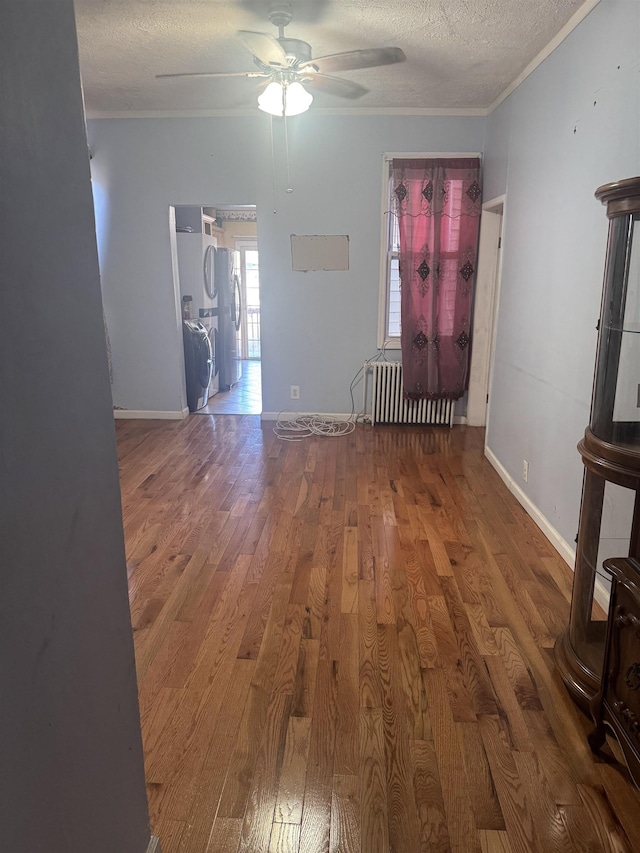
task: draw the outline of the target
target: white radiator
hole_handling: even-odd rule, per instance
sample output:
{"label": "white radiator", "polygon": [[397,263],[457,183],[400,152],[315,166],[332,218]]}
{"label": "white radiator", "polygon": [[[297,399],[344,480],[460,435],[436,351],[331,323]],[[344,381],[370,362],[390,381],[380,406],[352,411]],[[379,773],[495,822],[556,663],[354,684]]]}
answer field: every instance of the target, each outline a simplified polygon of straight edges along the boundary
{"label": "white radiator", "polygon": [[[452,427],[455,401],[451,400],[407,400],[403,397],[402,374],[402,365],[398,362],[373,362],[365,364],[365,373],[371,373],[371,408],[370,415],[372,424],[381,423],[391,423],[441,425]],[[367,383],[365,382],[365,396]]]}

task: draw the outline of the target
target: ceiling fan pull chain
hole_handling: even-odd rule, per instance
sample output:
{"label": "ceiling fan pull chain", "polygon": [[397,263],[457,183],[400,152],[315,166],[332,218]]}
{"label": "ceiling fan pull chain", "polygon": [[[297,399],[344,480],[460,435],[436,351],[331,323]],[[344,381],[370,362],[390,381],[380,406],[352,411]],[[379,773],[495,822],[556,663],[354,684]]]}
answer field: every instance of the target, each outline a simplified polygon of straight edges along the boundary
{"label": "ceiling fan pull chain", "polygon": [[285,190],[289,194],[293,192],[293,188],[291,187],[290,172],[289,146],[288,137],[288,125],[286,111],[286,87],[284,88],[283,101],[284,124],[285,142],[286,172],[287,185]]}
{"label": "ceiling fan pull chain", "polygon": [[277,214],[276,191],[276,173],[275,160],[274,145],[273,122],[273,116],[270,114],[270,135],[271,149],[272,171],[273,197],[273,213]]}

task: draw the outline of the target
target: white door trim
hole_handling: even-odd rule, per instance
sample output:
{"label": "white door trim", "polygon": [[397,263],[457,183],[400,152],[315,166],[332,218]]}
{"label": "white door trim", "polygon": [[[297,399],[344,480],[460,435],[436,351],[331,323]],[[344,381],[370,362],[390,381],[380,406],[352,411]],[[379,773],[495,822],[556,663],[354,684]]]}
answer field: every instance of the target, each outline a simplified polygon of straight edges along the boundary
{"label": "white door trim", "polygon": [[484,203],[480,229],[478,259],[478,268],[474,306],[471,364],[467,405],[467,423],[472,426],[485,426],[487,422],[491,375],[493,364],[493,344],[495,333],[501,263],[501,244],[503,229],[503,216],[506,197],[501,196]]}

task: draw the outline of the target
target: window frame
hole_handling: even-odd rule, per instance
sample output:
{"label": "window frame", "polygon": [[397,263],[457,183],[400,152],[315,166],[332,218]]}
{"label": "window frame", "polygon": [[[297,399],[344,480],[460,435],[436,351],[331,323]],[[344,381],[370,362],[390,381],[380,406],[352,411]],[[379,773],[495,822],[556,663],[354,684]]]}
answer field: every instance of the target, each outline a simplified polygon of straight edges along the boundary
{"label": "window frame", "polygon": [[392,163],[393,159],[439,159],[473,157],[482,158],[482,152],[422,152],[418,153],[408,152],[385,152],[383,155],[380,224],[380,269],[377,344],[378,350],[401,350],[401,336],[388,336],[388,327],[390,291],[390,275],[393,256],[397,254],[393,252],[391,245],[391,238],[392,234],[391,223],[392,200],[391,195]]}

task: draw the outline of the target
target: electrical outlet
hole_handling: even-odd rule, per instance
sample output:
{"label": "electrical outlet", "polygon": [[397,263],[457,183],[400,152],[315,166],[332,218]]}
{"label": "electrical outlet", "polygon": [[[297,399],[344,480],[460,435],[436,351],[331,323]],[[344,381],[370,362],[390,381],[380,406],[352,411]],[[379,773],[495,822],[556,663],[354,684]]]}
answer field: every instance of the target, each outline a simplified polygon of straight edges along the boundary
{"label": "electrical outlet", "polygon": [[528,480],[529,464],[527,460],[523,460],[522,469],[522,477],[525,482],[528,482]]}
{"label": "electrical outlet", "polygon": [[300,387],[296,385],[292,385],[291,387],[290,385],[290,395],[291,399],[295,400],[300,399]]}

